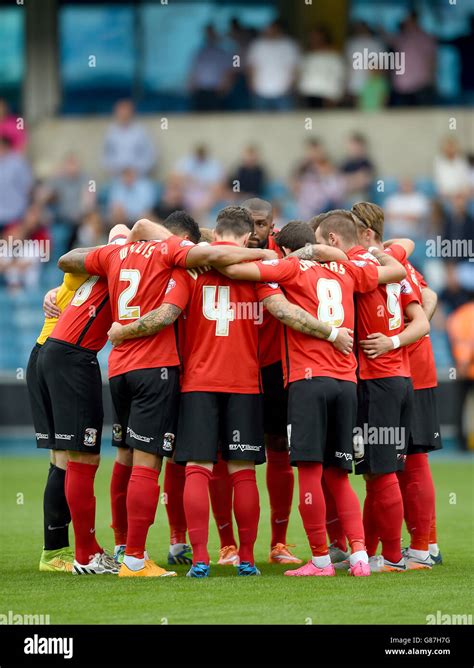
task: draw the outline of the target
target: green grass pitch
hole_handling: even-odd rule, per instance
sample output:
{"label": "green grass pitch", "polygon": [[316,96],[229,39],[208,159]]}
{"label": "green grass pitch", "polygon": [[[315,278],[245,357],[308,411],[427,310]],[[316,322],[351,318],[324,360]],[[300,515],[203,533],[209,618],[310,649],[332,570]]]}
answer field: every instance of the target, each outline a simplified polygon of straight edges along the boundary
{"label": "green grass pitch", "polygon": [[[263,466],[259,472],[261,503],[260,529],[256,549],[256,560],[262,572],[261,578],[237,578],[233,567],[211,567],[211,577],[205,581],[185,579],[186,566],[176,566],[179,577],[159,580],[120,580],[114,576],[94,577],[74,577],[68,574],[39,573],[38,563],[42,545],[42,493],[48,465],[46,457],[2,457],[0,464],[1,509],[0,514],[0,613],[49,614],[51,624],[93,623],[98,624],[143,623],[150,624],[359,624],[425,624],[428,614],[471,614],[471,558],[473,529],[472,468],[469,462],[441,460],[434,457],[433,471],[437,492],[438,536],[445,563],[429,572],[373,575],[369,578],[351,578],[341,572],[334,578],[284,578],[283,573],[287,567],[266,564],[269,545],[269,511]],[[104,457],[96,482],[98,539],[107,548],[112,548],[108,488],[113,459]],[[165,566],[168,544],[168,530],[165,508],[160,504],[155,525],[150,530],[148,547],[151,557]],[[288,537],[298,556],[307,560],[309,552],[298,511],[296,497]],[[217,559],[218,545],[217,532],[211,519],[210,540],[211,558]],[[358,492],[362,492],[361,480],[352,478]]]}

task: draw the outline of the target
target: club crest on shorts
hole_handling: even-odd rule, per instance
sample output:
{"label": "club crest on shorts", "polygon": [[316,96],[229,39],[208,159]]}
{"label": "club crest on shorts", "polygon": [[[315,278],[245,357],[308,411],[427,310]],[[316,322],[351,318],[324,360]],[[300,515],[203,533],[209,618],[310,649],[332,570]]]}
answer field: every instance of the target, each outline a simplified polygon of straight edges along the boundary
{"label": "club crest on shorts", "polygon": [[174,442],[175,438],[175,434],[171,433],[168,432],[164,434],[164,438],[162,448],[164,451],[171,452],[173,449]]}
{"label": "club crest on shorts", "polygon": [[97,429],[93,428],[86,428],[84,434],[84,445],[87,446],[92,447],[96,444],[97,438]]}
{"label": "club crest on shorts", "polygon": [[122,441],[122,428],[121,424],[115,423],[114,423],[112,427],[112,437],[113,441]]}

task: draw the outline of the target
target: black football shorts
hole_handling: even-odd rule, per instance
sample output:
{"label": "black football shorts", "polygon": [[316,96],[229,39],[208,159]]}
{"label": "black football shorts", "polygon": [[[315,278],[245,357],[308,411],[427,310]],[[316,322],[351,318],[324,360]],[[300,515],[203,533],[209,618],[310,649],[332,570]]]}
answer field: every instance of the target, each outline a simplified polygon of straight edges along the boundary
{"label": "black football shorts", "polygon": [[217,463],[219,448],[225,461],[251,461],[257,464],[265,463],[265,455],[262,408],[262,395],[212,392],[187,392],[181,394],[175,462],[183,464],[192,461]]}
{"label": "black football shorts", "polygon": [[60,450],[70,450],[92,454],[100,454],[103,417],[102,384],[100,368],[95,352],[69,343],[50,338],[42,346],[37,359],[37,370],[39,386],[47,406],[46,412],[49,424],[49,432],[54,438],[54,448]]}
{"label": "black football shorts", "polygon": [[442,449],[442,444],[436,394],[436,388],[427,388],[414,391],[413,411],[411,423],[411,432],[408,446],[407,455],[425,453]]}
{"label": "black football shorts", "polygon": [[314,377],[310,379],[292,382],[289,387],[288,422],[288,435],[291,465],[296,465],[300,462],[320,462],[328,466],[335,466],[348,470],[352,470],[353,451],[352,446],[352,438],[357,412],[357,398],[356,383],[349,381],[339,380],[327,377]]}
{"label": "black football shorts", "polygon": [[288,391],[284,386],[282,365],[281,362],[277,362],[261,369],[263,393],[263,407],[264,433],[269,435],[282,436],[286,437],[287,433]]}
{"label": "black football shorts", "polygon": [[179,366],[133,370],[110,378],[110,387],[114,412],[113,423],[112,444],[118,447],[132,448],[163,457],[172,457],[174,451],[180,387]]}
{"label": "black football shorts", "polygon": [[372,473],[377,474],[391,473],[403,470],[410,435],[413,406],[413,386],[410,378],[400,377],[360,380],[358,388],[358,409],[357,428],[354,434],[354,465],[356,474]]}

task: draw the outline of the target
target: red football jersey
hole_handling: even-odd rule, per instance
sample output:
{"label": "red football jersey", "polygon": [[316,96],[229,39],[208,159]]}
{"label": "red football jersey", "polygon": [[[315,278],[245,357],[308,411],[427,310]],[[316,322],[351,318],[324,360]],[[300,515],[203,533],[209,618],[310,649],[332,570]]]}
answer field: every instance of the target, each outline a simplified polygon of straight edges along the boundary
{"label": "red football jersey", "polygon": [[[131,243],[119,248],[108,246],[93,250],[87,255],[85,265],[88,273],[107,277],[112,315],[113,320],[125,325],[161,305],[174,266],[185,266],[187,254],[194,244],[179,237],[173,236],[164,241],[143,241]],[[167,327],[155,335],[127,340],[121,345],[112,349],[109,358],[109,378],[136,369],[176,366],[180,364],[175,331],[175,327]]]}
{"label": "red football jersey", "polygon": [[[259,262],[258,266],[262,280],[279,282],[289,300],[316,316],[320,320],[336,327],[354,328],[354,292],[366,292],[374,290],[378,284],[378,273],[375,266],[367,263],[339,262],[331,262],[323,265],[294,257],[283,260],[274,260]],[[356,382],[356,359],[353,353],[347,356],[336,350],[332,344],[324,340],[311,337],[284,326],[282,359],[286,383],[313,377],[323,376]]]}
{"label": "red football jersey", "polygon": [[[185,315],[185,335],[182,347],[184,371],[181,392],[202,391],[247,394],[256,394],[261,392],[258,353],[258,332],[263,316],[263,306],[261,300],[280,291],[276,287],[244,281],[232,281],[215,270],[208,268],[174,272],[163,302],[178,305],[187,304]],[[215,246],[226,242],[214,242]]]}
{"label": "red football jersey", "polygon": [[[110,328],[112,320],[107,280],[96,275],[91,275],[77,290],[74,296],[59,318],[54,328],[52,338],[74,344],[96,352],[102,349],[107,341],[107,333]],[[109,247],[116,248],[124,245],[125,237],[118,236],[110,242]]]}
{"label": "red football jersey", "polygon": [[[259,331],[259,362],[261,368],[275,363],[281,361],[281,344],[282,326],[281,322],[276,319],[264,308],[263,321]],[[284,257],[281,250],[276,243],[273,235],[269,235],[267,248],[276,252],[280,258]]]}
{"label": "red football jersey", "polygon": [[[407,347],[411,374],[414,390],[422,389],[437,387],[437,377],[436,366],[430,336],[428,334]],[[420,304],[422,304],[422,296],[421,289],[427,286],[423,276],[408,262],[406,263],[407,273],[407,280],[410,284]]]}
{"label": "red football jersey", "polygon": [[[381,333],[389,337],[400,334],[404,328],[403,310],[411,301],[418,301],[410,284],[405,279],[401,282],[379,285],[377,289],[371,293],[357,296],[356,303],[357,308],[356,329],[358,341],[367,339],[368,334]],[[362,380],[390,377],[410,377],[410,370],[408,356],[408,352],[405,347],[398,348],[374,359],[369,359],[360,346],[358,350],[359,368],[359,376]],[[380,265],[375,257],[361,246],[355,246],[346,253],[352,261],[363,261],[375,265]],[[404,265],[406,260],[406,252],[401,246],[393,245],[385,250]]]}

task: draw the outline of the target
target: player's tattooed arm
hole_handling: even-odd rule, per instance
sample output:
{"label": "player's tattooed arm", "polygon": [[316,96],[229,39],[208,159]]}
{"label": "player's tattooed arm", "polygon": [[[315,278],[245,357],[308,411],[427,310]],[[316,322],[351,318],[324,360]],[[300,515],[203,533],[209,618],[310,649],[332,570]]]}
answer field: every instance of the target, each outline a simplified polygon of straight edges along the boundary
{"label": "player's tattooed arm", "polygon": [[125,340],[154,335],[166,327],[174,323],[181,313],[182,309],[172,304],[163,303],[160,307],[151,311],[133,322],[126,325],[122,325],[115,321],[108,332],[108,337],[114,347],[118,346]]}
{"label": "player's tattooed arm", "polygon": [[340,249],[330,246],[322,244],[311,244],[307,243],[304,247],[293,252],[286,257],[297,257],[304,260],[311,260],[323,263],[333,261],[347,261],[348,259],[347,255]]}
{"label": "player's tattooed arm", "polygon": [[436,292],[428,287],[426,287],[421,289],[422,299],[422,308],[430,322],[436,310],[438,301],[438,297]]}
{"label": "player's tattooed arm", "polygon": [[300,307],[288,301],[284,295],[279,294],[268,297],[263,300],[263,304],[272,315],[284,324],[295,330],[313,337],[330,341],[334,347],[344,354],[348,355],[352,351],[353,345],[353,334],[352,330],[345,328],[335,328],[330,325],[319,320]]}
{"label": "player's tattooed arm", "polygon": [[392,351],[396,348],[406,346],[416,342],[430,332],[430,325],[424,311],[418,302],[411,302],[405,309],[405,314],[408,320],[408,324],[402,332],[397,336],[389,337],[379,332],[368,335],[366,340],[360,341],[360,346],[369,359],[374,359],[388,352]]}
{"label": "player's tattooed arm", "polygon": [[396,244],[404,248],[404,249],[408,258],[413,252],[415,248],[415,243],[411,239],[405,238],[401,238],[399,239],[392,239],[388,240],[383,243],[385,249],[393,244]]}
{"label": "player's tattooed arm", "polygon": [[65,273],[82,274],[87,274],[85,266],[85,260],[88,254],[89,253],[98,247],[91,247],[89,248],[81,248],[72,250],[60,257],[58,261],[58,268]]}
{"label": "player's tattooed arm", "polygon": [[397,261],[394,257],[388,254],[384,253],[384,251],[376,247],[370,247],[368,250],[378,261],[381,266],[377,268],[378,270],[378,284],[385,284],[399,282],[406,277],[406,270],[401,263]]}

